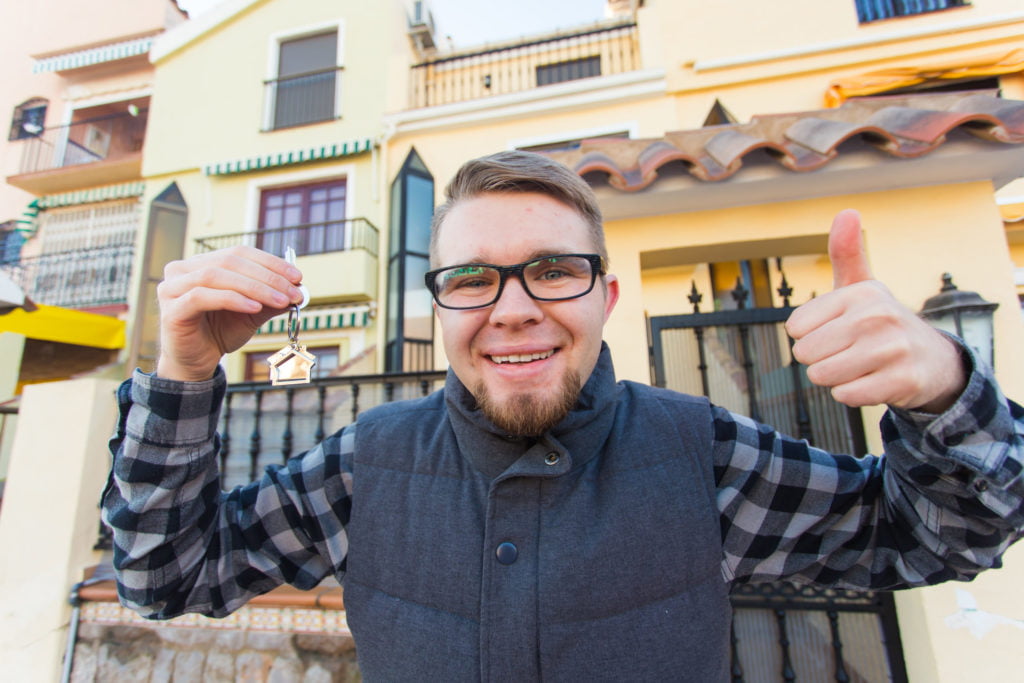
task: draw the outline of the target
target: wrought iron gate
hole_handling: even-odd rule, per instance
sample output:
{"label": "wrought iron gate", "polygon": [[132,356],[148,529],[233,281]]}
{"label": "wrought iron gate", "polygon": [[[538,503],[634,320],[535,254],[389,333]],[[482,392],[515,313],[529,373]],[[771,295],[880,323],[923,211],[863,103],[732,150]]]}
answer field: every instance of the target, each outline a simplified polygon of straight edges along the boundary
{"label": "wrought iron gate", "polygon": [[[791,356],[792,339],[785,332],[784,323],[794,309],[788,302],[792,293],[783,277],[783,307],[744,309],[747,293],[739,282],[733,294],[738,310],[697,313],[701,297],[693,284],[689,298],[694,308],[693,314],[653,317],[647,320],[653,384],[695,395],[704,395],[716,404],[768,424],[829,451],[865,455],[866,446],[860,412],[833,401],[828,390],[810,383],[805,368]],[[790,681],[907,681],[892,594],[812,588],[785,583],[740,586],[733,592],[732,677],[733,682]]]}

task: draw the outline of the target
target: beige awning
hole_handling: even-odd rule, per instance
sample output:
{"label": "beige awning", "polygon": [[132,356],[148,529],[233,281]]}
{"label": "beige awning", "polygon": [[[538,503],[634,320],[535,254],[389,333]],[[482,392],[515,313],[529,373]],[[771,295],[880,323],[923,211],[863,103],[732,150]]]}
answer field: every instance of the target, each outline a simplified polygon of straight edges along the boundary
{"label": "beige awning", "polygon": [[827,106],[836,108],[849,98],[881,94],[930,82],[937,83],[1005,75],[1024,71],[1024,49],[1016,49],[1005,53],[988,55],[974,59],[960,60],[923,66],[910,66],[885,69],[833,81],[829,87],[825,97]]}

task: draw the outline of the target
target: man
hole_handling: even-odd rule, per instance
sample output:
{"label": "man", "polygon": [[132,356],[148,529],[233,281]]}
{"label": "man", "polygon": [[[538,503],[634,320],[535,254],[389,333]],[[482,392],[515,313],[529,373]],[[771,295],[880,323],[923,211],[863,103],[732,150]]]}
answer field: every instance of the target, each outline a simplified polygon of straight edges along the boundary
{"label": "man", "polygon": [[434,218],[429,284],[451,367],[444,390],[422,400],[382,406],[249,487],[221,494],[215,466],[217,415],[224,387],[220,356],[241,346],[261,323],[299,298],[300,273],[281,260],[256,250],[234,249],[168,265],[160,290],[162,350],[155,377],[138,372],[121,389],[122,422],[113,442],[115,470],[104,501],[105,519],[114,529],[121,599],[154,619],[195,611],[221,616],[284,581],[308,589],[333,572],[345,586],[346,610],[367,680],[724,680],[728,675],[729,587],[735,583],[783,579],[847,587],[891,589],[970,577],[993,565],[1022,531],[1024,410],[1007,400],[962,345],[928,327],[869,276],[856,213],[843,211],[834,221],[829,246],[838,289],[799,308],[787,324],[810,377],[848,405],[890,404],[883,425],[887,456],[860,460],[819,451],[699,399],[631,383],[617,383],[601,332],[617,301],[620,283],[609,273],[599,210],[587,184],[567,169],[539,155],[509,152],[470,162],[454,178]]}

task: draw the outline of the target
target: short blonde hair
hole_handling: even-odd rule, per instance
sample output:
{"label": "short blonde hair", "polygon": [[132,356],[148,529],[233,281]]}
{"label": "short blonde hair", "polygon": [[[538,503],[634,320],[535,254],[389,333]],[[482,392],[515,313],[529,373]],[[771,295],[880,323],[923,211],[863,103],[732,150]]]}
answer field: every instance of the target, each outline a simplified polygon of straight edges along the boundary
{"label": "short blonde hair", "polygon": [[596,253],[607,263],[608,259],[603,228],[602,215],[595,196],[589,185],[569,168],[545,156],[536,153],[520,151],[506,151],[472,160],[462,166],[446,187],[444,203],[435,209],[431,225],[430,256],[432,267],[437,267],[437,246],[442,225],[448,214],[457,203],[487,193],[522,193],[535,192],[549,196],[565,204],[577,212],[585,221],[589,229]]}

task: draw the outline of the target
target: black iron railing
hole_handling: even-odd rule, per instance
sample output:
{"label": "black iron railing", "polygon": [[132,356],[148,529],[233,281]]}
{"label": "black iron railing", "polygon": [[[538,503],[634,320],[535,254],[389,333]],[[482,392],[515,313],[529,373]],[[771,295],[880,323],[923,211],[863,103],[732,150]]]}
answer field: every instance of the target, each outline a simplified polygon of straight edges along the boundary
{"label": "black iron railing", "polygon": [[587,30],[434,59],[412,66],[410,107],[417,108],[470,100],[499,94],[523,91],[542,85],[592,76],[622,73],[640,69],[640,62],[636,25],[632,22],[598,26]]}
{"label": "black iron railing", "polygon": [[55,306],[78,308],[127,303],[134,249],[133,244],[121,244],[34,256],[0,264],[0,268],[35,302]]}
{"label": "black iron railing", "polygon": [[393,401],[425,396],[444,385],[445,371],[352,376],[314,379],[309,385],[278,387],[265,383],[240,383],[229,386],[222,411],[220,427],[221,441],[220,461],[223,487],[228,488],[255,480],[266,465],[283,462],[289,458],[307,450],[337,430],[355,421],[359,414],[372,407]]}
{"label": "black iron railing", "polygon": [[196,239],[197,251],[204,252],[239,245],[252,246],[282,257],[288,245],[295,249],[297,255],[304,255],[363,249],[373,256],[377,256],[379,243],[379,232],[371,222],[364,218],[349,219],[292,226],[282,228],[266,229],[201,238]]}
{"label": "black iron railing", "polygon": [[26,140],[19,173],[30,173],[77,165],[113,160],[141,154],[148,118],[148,110],[140,110],[134,115],[126,113],[100,117],[63,126],[47,128],[37,136]]}
{"label": "black iron railing", "polygon": [[893,597],[888,592],[867,592],[822,588],[779,582],[770,584],[747,584],[736,587],[731,596],[733,611],[731,660],[731,680],[735,683],[759,680],[800,681],[888,681],[906,683],[907,675]]}
{"label": "black iron railing", "polygon": [[264,81],[266,102],[268,112],[266,128],[272,130],[332,120],[338,116],[338,108],[337,104],[341,86],[341,66]]}

